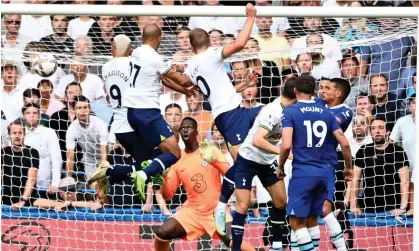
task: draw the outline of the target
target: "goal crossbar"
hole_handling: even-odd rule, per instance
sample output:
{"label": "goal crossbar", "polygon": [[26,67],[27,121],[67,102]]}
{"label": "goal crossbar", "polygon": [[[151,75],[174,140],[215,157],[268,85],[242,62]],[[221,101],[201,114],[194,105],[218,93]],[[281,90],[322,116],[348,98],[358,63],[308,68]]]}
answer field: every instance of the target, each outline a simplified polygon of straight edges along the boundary
{"label": "goal crossbar", "polygon": [[[50,4],[46,5],[28,4],[2,4],[2,14],[39,15],[65,15],[116,16],[205,16],[212,17],[216,16],[233,17],[242,17],[246,16],[245,12],[243,7],[233,6],[184,6],[173,8],[173,6],[132,5],[71,5],[72,9],[65,5],[56,5]],[[264,6],[258,6],[258,16],[295,17],[340,17],[344,18],[355,17],[377,17],[400,18],[416,18],[419,14],[419,8],[401,7],[397,8],[391,7],[385,7],[375,8],[372,12],[372,8],[356,7],[351,8],[349,12],[347,8],[325,7],[316,8],[314,12],[312,7],[306,7]]]}

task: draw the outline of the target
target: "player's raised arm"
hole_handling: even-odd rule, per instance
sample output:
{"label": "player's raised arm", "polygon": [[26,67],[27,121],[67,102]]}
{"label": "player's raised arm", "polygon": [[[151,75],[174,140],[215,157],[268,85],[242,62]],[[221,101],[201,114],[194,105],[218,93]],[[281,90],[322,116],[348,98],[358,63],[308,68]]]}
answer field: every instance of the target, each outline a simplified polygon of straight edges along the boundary
{"label": "player's raised arm", "polygon": [[256,17],[257,10],[256,9],[252,4],[248,3],[246,6],[246,13],[247,17],[246,21],[235,42],[232,44],[228,46],[223,49],[223,57],[225,58],[229,57],[238,52],[242,50],[245,46],[250,37],[251,33]]}
{"label": "player's raised arm", "polygon": [[346,182],[347,181],[351,181],[353,177],[353,172],[352,159],[350,145],[343,132],[340,128],[332,132],[340,145],[342,150],[342,154],[344,158],[345,164],[344,174]]}
{"label": "player's raised arm", "polygon": [[204,141],[200,143],[200,154],[202,159],[207,162],[219,170],[220,174],[224,176],[230,167],[230,166],[222,152],[214,146],[211,142],[205,141]]}
{"label": "player's raised arm", "polygon": [[[179,84],[168,77],[164,76],[162,78],[162,83],[167,87],[173,90],[184,94],[188,96],[192,95],[195,89],[191,82],[189,82],[189,84],[185,82],[183,82],[184,85]],[[190,81],[189,77],[185,75],[181,75],[184,76],[186,76],[189,80]]]}
{"label": "player's raised arm", "polygon": [[173,68],[171,68],[167,73],[162,76],[163,85],[164,84],[171,89],[171,87],[166,85],[170,80],[174,82],[176,84],[183,88],[186,88],[192,86],[192,83],[190,77],[185,74],[181,74],[178,72]]}

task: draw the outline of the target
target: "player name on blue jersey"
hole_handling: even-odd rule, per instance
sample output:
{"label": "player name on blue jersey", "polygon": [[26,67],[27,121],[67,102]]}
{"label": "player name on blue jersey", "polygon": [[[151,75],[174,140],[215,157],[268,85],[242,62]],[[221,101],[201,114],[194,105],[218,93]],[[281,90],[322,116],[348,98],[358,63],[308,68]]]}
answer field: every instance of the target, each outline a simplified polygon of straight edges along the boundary
{"label": "player name on blue jersey", "polygon": [[309,106],[307,107],[302,107],[300,108],[301,112],[305,113],[308,112],[313,112],[320,113],[320,114],[324,112],[324,109],[319,107],[313,107]]}

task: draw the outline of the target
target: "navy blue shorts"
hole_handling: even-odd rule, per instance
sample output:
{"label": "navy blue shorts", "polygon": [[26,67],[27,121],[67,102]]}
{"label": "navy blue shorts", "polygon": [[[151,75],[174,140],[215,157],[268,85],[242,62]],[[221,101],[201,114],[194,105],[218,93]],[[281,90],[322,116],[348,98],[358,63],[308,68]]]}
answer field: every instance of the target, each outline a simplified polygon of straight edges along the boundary
{"label": "navy blue shorts", "polygon": [[133,132],[119,133],[115,133],[115,136],[117,140],[124,148],[133,158],[136,162],[142,162],[149,159],[151,155],[152,149],[148,149],[147,146],[142,138],[134,131]]}
{"label": "navy blue shorts", "polygon": [[224,138],[228,147],[242,144],[252,126],[256,117],[263,106],[258,106],[260,107],[250,108],[251,109],[246,108],[238,107],[232,110],[225,112],[221,114],[215,119],[215,123],[219,131]]}
{"label": "navy blue shorts", "polygon": [[275,172],[278,165],[277,161],[276,161],[270,165],[262,165],[244,158],[239,154],[234,164],[236,169],[234,181],[235,181],[235,185],[237,189],[244,189],[251,190],[252,186],[252,181],[254,176],[258,176],[262,184],[265,188],[273,185],[279,181]]}
{"label": "navy blue shorts", "polygon": [[170,127],[164,119],[161,114],[160,109],[148,109],[128,108],[128,112],[127,115],[129,124],[142,139],[148,149],[153,149],[159,146],[165,139],[170,137],[174,135]]}
{"label": "navy blue shorts", "polygon": [[287,216],[294,216],[298,218],[306,218],[310,216],[323,216],[323,207],[324,203],[328,196],[328,189],[329,177],[296,177],[292,176],[289,184],[288,191],[288,195]]}

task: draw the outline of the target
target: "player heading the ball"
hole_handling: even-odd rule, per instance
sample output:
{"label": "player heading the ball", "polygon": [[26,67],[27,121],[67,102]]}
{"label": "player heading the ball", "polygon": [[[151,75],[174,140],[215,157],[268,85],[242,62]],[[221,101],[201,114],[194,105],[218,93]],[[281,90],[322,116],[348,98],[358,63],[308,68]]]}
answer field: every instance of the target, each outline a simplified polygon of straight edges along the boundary
{"label": "player heading the ball", "polygon": [[300,250],[317,250],[318,242],[313,243],[312,239],[320,239],[319,234],[309,230],[318,227],[317,218],[323,215],[323,205],[328,196],[328,187],[329,177],[335,174],[335,167],[338,163],[336,151],[336,146],[340,143],[345,163],[346,180],[351,180],[353,175],[351,153],[348,141],[333,115],[325,107],[315,103],[312,99],[315,89],[315,81],[313,77],[306,75],[296,78],[295,89],[297,103],[284,109],[282,123],[283,128],[280,155],[280,162],[277,172],[278,176],[284,173],[284,166],[292,148],[293,152],[292,175],[288,190],[288,197],[287,214],[290,218],[290,225],[295,234]]}

